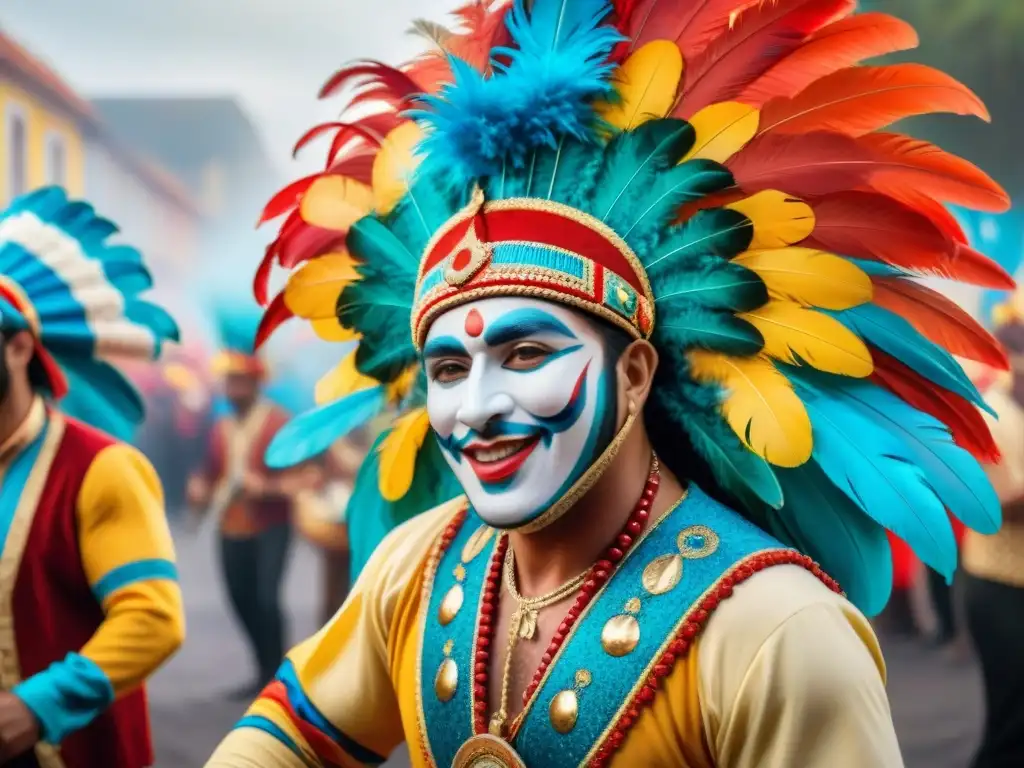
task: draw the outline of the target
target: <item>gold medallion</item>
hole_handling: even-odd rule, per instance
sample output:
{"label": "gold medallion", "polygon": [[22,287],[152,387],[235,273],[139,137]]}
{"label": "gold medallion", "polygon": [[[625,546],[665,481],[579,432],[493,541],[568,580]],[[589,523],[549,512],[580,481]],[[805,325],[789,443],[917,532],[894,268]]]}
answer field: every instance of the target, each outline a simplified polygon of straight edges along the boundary
{"label": "gold medallion", "polygon": [[680,532],[677,539],[677,544],[682,557],[688,559],[699,559],[710,556],[719,548],[719,537],[714,531],[704,525],[693,525]]}
{"label": "gold medallion", "polygon": [[621,657],[629,654],[635,649],[640,639],[640,624],[634,616],[626,614],[620,614],[609,619],[603,627],[601,635],[601,642],[605,652],[614,657]]}
{"label": "gold medallion", "polygon": [[549,709],[549,717],[553,727],[559,734],[565,735],[572,731],[577,721],[579,708],[579,701],[576,691],[567,689],[560,692],[553,697]]}
{"label": "gold medallion", "polygon": [[657,557],[646,566],[642,574],[642,584],[646,591],[652,595],[659,595],[671,591],[680,581],[683,571],[683,557],[678,554],[671,554]]}
{"label": "gold medallion", "polygon": [[481,553],[494,534],[494,529],[482,524],[469,538],[463,548],[461,555],[461,559],[463,563],[468,563]]}
{"label": "gold medallion", "polygon": [[463,605],[464,599],[464,592],[461,584],[455,584],[447,593],[440,603],[438,614],[438,620],[442,626],[448,625],[455,617]]}
{"label": "gold medallion", "polygon": [[526,768],[526,764],[510,745],[498,737],[488,734],[482,734],[473,737],[463,744],[456,754],[452,764],[452,768]]}
{"label": "gold medallion", "polygon": [[455,661],[450,658],[445,658],[438,670],[435,679],[435,693],[438,699],[442,702],[447,702],[452,699],[456,691],[458,683],[458,669]]}

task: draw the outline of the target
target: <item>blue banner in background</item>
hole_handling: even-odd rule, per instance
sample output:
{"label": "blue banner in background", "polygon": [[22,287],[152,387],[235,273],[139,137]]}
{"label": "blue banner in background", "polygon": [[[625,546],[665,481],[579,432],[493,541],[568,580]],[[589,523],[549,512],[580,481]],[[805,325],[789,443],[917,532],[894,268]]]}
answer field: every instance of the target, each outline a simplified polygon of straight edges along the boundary
{"label": "blue banner in background", "polygon": [[[971,246],[994,260],[1010,274],[1016,276],[1024,256],[1024,221],[1020,212],[1014,209],[1002,214],[981,213],[958,208],[952,208],[954,215],[963,228]],[[1004,301],[1009,297],[1009,292],[998,290],[984,290],[981,295],[978,309],[980,321],[987,326],[991,325],[993,308]]]}

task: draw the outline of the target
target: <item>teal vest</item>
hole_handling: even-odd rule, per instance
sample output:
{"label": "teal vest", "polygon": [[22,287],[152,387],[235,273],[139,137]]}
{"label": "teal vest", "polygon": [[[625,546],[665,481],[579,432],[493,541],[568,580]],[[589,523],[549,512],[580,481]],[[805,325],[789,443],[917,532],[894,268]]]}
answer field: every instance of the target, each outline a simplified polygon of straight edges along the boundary
{"label": "teal vest", "polygon": [[[513,745],[529,768],[548,768],[584,765],[629,707],[637,685],[647,679],[703,596],[736,564],[760,552],[785,549],[782,544],[732,510],[716,502],[693,485],[686,499],[637,541],[602,590],[587,606],[552,662],[523,719]],[[424,622],[421,652],[421,696],[429,749],[437,766],[448,768],[460,746],[473,736],[473,660],[478,611],[488,568],[497,540],[472,511],[439,561]],[[578,713],[575,724],[565,734],[556,729],[549,712],[557,695],[574,696]]]}

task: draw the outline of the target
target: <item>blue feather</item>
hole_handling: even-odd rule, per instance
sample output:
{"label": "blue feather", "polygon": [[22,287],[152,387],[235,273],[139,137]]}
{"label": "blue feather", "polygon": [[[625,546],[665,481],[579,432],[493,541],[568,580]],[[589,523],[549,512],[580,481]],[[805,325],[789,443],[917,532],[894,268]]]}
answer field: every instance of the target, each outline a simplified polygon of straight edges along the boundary
{"label": "blue feather", "polygon": [[848,310],[830,313],[863,339],[895,358],[932,382],[993,413],[976,388],[953,357],[946,351],[924,337],[903,318],[874,304],[864,304]]}
{"label": "blue feather", "polygon": [[956,546],[951,526],[944,507],[917,460],[918,456],[883,424],[837,392],[834,386],[820,387],[798,370],[790,368],[786,371],[803,400],[811,419],[814,439],[812,457],[832,482],[872,518],[908,543],[923,561],[949,578],[957,565]]}
{"label": "blue feather", "polygon": [[900,438],[913,453],[917,464],[925,473],[928,483],[948,510],[969,527],[983,534],[993,534],[1000,528],[1001,506],[997,495],[980,464],[965,450],[956,445],[946,427],[935,418],[914,408],[892,393],[866,381],[832,377],[836,383],[836,393],[847,399],[869,419],[888,429],[894,436]]}
{"label": "blue feather", "polygon": [[423,97],[424,109],[411,111],[414,117],[423,121],[429,129],[420,149],[425,156],[422,168],[448,173],[454,187],[500,173],[505,160],[516,168],[525,168],[534,148],[555,146],[562,135],[592,141],[598,124],[591,102],[610,95],[612,67],[607,58],[621,37],[614,27],[602,25],[613,7],[607,0],[534,0],[528,12],[526,0],[517,0],[506,22],[515,47],[494,49],[492,66],[496,74],[488,79],[461,60],[451,59],[453,81],[436,96]]}
{"label": "blue feather", "polygon": [[837,580],[851,601],[869,617],[878,614],[888,601],[892,584],[892,564],[891,551],[885,529],[869,517],[844,493],[831,483],[816,463],[808,462],[796,469],[775,469],[786,502],[781,510],[768,512],[766,517],[770,533],[819,562],[827,573]]}
{"label": "blue feather", "polygon": [[375,417],[385,405],[385,389],[377,385],[306,412],[292,419],[277,434],[266,451],[265,460],[268,466],[275,469],[290,467],[312,458],[324,452],[335,442]]}

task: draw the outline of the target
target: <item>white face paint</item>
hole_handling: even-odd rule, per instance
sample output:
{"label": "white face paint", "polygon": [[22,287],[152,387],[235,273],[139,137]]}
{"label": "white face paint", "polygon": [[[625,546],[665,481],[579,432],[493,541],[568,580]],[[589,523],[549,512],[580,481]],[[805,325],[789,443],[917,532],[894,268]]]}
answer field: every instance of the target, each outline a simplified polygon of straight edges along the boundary
{"label": "white face paint", "polygon": [[526,524],[550,508],[589,467],[611,439],[615,424],[614,364],[599,326],[559,304],[529,298],[501,297],[481,300],[454,308],[437,319],[431,327],[423,350],[428,380],[427,407],[430,421],[447,459],[479,516],[490,525],[509,529]]}

